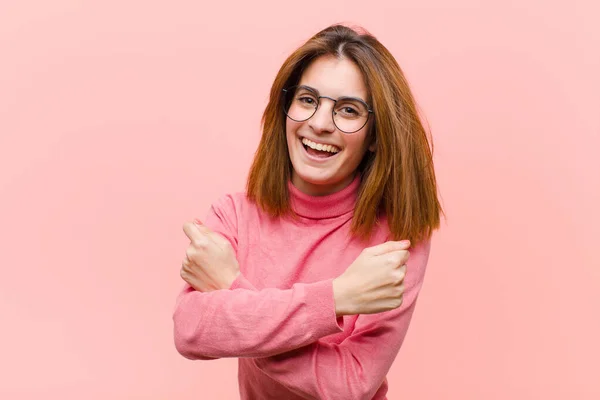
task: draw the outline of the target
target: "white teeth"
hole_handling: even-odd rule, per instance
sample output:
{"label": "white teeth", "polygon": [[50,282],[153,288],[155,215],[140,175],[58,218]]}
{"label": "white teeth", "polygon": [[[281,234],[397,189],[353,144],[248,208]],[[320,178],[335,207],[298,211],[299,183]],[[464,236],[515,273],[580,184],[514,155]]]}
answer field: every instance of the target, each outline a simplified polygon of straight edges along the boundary
{"label": "white teeth", "polygon": [[332,145],[326,145],[318,143],[313,142],[303,137],[302,142],[303,144],[308,146],[316,150],[326,151],[334,154],[340,151],[338,148]]}

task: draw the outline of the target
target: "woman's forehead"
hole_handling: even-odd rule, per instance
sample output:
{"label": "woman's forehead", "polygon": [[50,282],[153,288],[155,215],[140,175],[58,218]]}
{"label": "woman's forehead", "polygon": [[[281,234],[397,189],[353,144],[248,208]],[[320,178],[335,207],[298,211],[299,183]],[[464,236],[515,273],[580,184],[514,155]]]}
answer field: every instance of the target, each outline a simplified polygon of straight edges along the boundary
{"label": "woman's forehead", "polygon": [[337,58],[330,56],[324,56],[318,58],[309,65],[302,75],[299,84],[308,86],[317,90],[319,94],[336,98],[344,96],[356,97],[364,99],[368,98],[368,91],[362,73],[355,63],[345,58]]}

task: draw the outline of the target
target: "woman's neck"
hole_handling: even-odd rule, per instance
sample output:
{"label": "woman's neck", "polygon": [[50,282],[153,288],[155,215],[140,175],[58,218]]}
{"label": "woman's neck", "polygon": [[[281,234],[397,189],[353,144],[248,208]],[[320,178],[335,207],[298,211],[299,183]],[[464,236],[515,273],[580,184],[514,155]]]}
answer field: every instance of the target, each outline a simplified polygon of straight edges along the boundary
{"label": "woman's neck", "polygon": [[288,182],[291,206],[296,214],[305,217],[313,219],[334,218],[348,213],[352,213],[354,209],[358,195],[360,183],[360,174],[356,174],[349,183],[339,190],[329,194],[317,195],[313,195],[305,193],[295,186],[291,180]]}
{"label": "woman's neck", "polygon": [[356,172],[350,175],[341,181],[333,184],[316,184],[306,181],[301,178],[292,170],[292,176],[291,181],[294,186],[301,192],[307,195],[312,196],[327,196],[342,190],[352,183],[355,179],[358,173]]}

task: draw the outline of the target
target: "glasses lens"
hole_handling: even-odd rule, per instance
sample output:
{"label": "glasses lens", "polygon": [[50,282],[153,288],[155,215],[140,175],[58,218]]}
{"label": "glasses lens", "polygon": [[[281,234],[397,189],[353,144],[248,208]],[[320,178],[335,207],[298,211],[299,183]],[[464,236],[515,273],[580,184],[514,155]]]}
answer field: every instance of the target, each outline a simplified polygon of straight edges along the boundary
{"label": "glasses lens", "polygon": [[293,120],[298,121],[304,121],[310,118],[316,111],[318,104],[318,99],[316,94],[312,91],[306,88],[300,87],[292,87],[284,91],[284,110],[287,116]]}
{"label": "glasses lens", "polygon": [[340,98],[335,105],[334,114],[334,121],[336,126],[342,131],[348,133],[352,133],[357,131],[364,127],[369,117],[369,112],[367,106],[362,102],[356,99],[348,98]]}

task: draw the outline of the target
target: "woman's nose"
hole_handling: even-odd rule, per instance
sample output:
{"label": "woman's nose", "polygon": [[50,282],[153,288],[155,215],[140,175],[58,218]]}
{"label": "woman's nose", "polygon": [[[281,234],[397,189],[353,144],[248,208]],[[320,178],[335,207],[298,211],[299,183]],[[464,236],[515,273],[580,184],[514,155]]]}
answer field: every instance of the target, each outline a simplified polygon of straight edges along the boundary
{"label": "woman's nose", "polygon": [[321,99],[320,103],[315,113],[309,120],[309,125],[314,131],[318,133],[323,132],[331,132],[335,131],[335,125],[333,121],[333,108],[335,103],[327,99]]}

